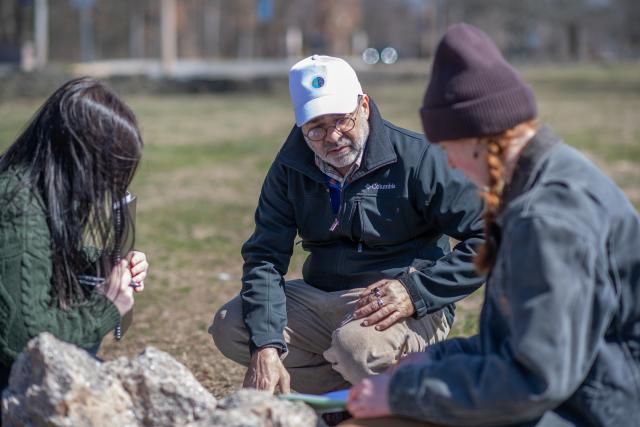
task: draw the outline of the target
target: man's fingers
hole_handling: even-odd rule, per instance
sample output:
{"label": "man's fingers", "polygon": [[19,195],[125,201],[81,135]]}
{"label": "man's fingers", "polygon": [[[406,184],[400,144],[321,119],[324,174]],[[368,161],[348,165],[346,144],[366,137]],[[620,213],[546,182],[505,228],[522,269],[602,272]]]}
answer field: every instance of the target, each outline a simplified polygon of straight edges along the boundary
{"label": "man's fingers", "polygon": [[243,384],[243,388],[254,388],[260,390],[270,390],[272,393],[275,386],[271,386],[267,378],[257,376],[255,369],[249,368],[246,373],[244,379]]}
{"label": "man's fingers", "polygon": [[371,293],[365,294],[362,295],[357,301],[356,305],[356,309],[362,308],[363,307],[372,302],[376,302],[378,297],[379,298],[387,297],[390,295],[381,289],[379,295],[380,296],[376,296]]}
{"label": "man's fingers", "polygon": [[270,391],[268,392],[272,394],[276,391],[275,390],[277,383],[273,381],[269,381],[265,379],[263,383],[264,385],[264,387],[260,389]]}
{"label": "man's fingers", "polygon": [[[378,298],[374,298],[362,307],[355,310],[354,315],[356,319],[365,317],[380,310],[381,308],[388,307],[396,307],[395,310],[399,305],[397,300],[394,296],[388,295],[386,296],[382,296]],[[382,302],[382,305],[379,304]]]}
{"label": "man's fingers", "polygon": [[380,289],[382,292],[382,288],[388,280],[389,279],[382,279],[370,285],[360,294],[360,298],[372,293],[372,291],[376,288]]}
{"label": "man's fingers", "polygon": [[382,320],[375,326],[376,330],[382,331],[388,328],[397,322],[402,319],[402,318],[401,314],[397,311],[393,311],[391,314]]}
{"label": "man's fingers", "polygon": [[364,306],[376,298],[387,297],[390,295],[388,286],[389,280],[384,279],[374,283],[366,288],[359,296],[359,298],[356,304],[356,310]]}
{"label": "man's fingers", "polygon": [[290,378],[289,374],[285,371],[281,374],[279,381],[279,386],[281,393],[289,393],[291,392],[290,385]]}
{"label": "man's fingers", "polygon": [[374,313],[380,309],[380,306],[377,300],[374,299],[372,302],[370,302],[361,308],[355,311],[354,314],[355,318],[360,318],[371,315],[373,313]]}
{"label": "man's fingers", "polygon": [[359,298],[356,303],[356,310],[357,310],[363,307],[372,302],[372,301],[376,299],[370,294],[366,294]]}
{"label": "man's fingers", "polygon": [[251,368],[248,368],[246,372],[243,381],[242,387],[245,388],[255,388],[255,385],[253,377]]}
{"label": "man's fingers", "polygon": [[273,393],[275,389],[276,383],[270,381],[266,378],[258,378],[252,373],[243,383],[243,388],[254,388],[258,390],[265,390]]}
{"label": "man's fingers", "polygon": [[360,298],[362,298],[370,294],[371,294],[372,290],[378,285],[378,282],[375,282],[367,287],[360,295]]}
{"label": "man's fingers", "polygon": [[391,306],[383,306],[382,308],[376,311],[372,314],[364,318],[361,324],[364,326],[369,326],[373,325],[377,323],[388,316],[393,312],[397,310]]}

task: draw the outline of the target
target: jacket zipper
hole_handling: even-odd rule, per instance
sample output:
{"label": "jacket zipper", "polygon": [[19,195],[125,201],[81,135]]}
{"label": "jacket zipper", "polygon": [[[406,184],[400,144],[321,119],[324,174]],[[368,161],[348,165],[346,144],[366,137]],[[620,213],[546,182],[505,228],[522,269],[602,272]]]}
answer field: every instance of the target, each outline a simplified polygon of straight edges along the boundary
{"label": "jacket zipper", "polygon": [[[344,190],[347,184],[346,183],[342,185],[341,184],[339,192],[340,202],[340,203],[338,211],[334,218],[334,220],[329,229],[329,231],[333,232],[337,229],[340,224],[340,220],[339,217],[341,213],[344,209],[344,205],[345,205],[343,196]],[[329,200],[331,204],[331,197],[329,193]]]}

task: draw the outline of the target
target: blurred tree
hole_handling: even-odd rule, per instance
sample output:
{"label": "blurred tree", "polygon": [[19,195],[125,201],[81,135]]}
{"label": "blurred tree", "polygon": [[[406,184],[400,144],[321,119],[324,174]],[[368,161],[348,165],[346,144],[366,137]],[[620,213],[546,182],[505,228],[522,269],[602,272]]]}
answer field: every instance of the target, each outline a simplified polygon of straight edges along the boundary
{"label": "blurred tree", "polygon": [[[360,55],[365,46],[381,48],[391,45],[397,49],[401,58],[431,55],[440,36],[449,23],[465,21],[476,25],[488,32],[509,57],[560,60],[610,59],[640,56],[640,0],[288,0],[180,0],[176,2],[177,46],[178,58],[273,58],[315,53],[339,55]],[[77,61],[82,59],[141,58],[160,58],[160,0],[49,0],[49,55],[52,61]],[[34,39],[33,0],[0,0],[0,57],[16,56],[26,42]]]}
{"label": "blurred tree", "polygon": [[617,46],[621,49],[620,54],[626,57],[633,57],[638,58],[640,55],[640,1],[636,0],[613,0],[613,7],[615,11],[615,18],[614,25],[612,29],[618,42]]}
{"label": "blurred tree", "polygon": [[[354,34],[359,30],[362,16],[362,4],[360,0],[325,0],[321,2],[315,2],[312,12],[313,19],[311,28],[315,29],[314,39],[320,42],[318,47],[326,53],[340,56],[351,55],[351,41]],[[305,30],[310,30],[310,28],[305,28]]]}
{"label": "blurred tree", "polygon": [[20,58],[20,50],[26,40],[31,40],[34,38],[27,36],[26,31],[32,27],[24,22],[28,17],[28,13],[31,9],[33,2],[24,0],[2,0],[0,3],[0,62],[10,62],[17,63]]}
{"label": "blurred tree", "polygon": [[369,46],[381,50],[387,46],[391,46],[398,50],[401,56],[410,57],[419,56],[422,50],[422,42],[421,35],[423,31],[428,31],[428,23],[424,20],[429,17],[427,10],[429,6],[433,7],[434,2],[414,3],[405,1],[401,2],[385,2],[378,0],[364,0],[363,28],[369,36]]}
{"label": "blurred tree", "polygon": [[221,0],[205,0],[203,6],[202,20],[203,32],[203,55],[206,57],[216,57],[220,55],[221,49],[220,45],[221,41]]}
{"label": "blurred tree", "polygon": [[234,13],[237,24],[238,31],[237,35],[238,39],[237,44],[237,56],[241,58],[248,58],[254,56],[254,47],[257,19],[256,21],[255,6],[255,0],[236,0],[234,3]]}

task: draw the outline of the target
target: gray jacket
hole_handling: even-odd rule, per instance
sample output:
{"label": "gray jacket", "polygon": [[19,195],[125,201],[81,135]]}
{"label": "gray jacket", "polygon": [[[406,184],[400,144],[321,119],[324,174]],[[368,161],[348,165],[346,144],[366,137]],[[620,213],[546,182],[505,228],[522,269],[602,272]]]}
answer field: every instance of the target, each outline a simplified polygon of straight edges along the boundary
{"label": "gray jacket", "polygon": [[[399,278],[409,291],[418,317],[448,306],[477,289],[483,280],[475,275],[473,264],[474,247],[483,242],[482,205],[476,194],[477,190],[460,174],[451,172],[446,166],[446,157],[440,149],[426,142],[423,136],[397,127],[383,120],[372,100],[370,119],[370,132],[361,165],[341,191],[341,203],[337,214],[333,213],[325,177],[314,162],[314,155],[305,142],[299,127],[294,127],[266,176],[255,216],[256,230],[242,248],[244,261],[241,297],[245,322],[250,332],[250,348],[273,345],[286,349],[282,333],[287,322],[284,289],[284,276],[287,271],[296,234],[300,236],[303,248],[310,253],[303,266],[303,277],[306,283],[326,291],[335,291],[367,286],[381,278]],[[457,238],[460,242],[451,252],[447,235]],[[408,274],[408,266],[413,266],[420,271]],[[449,307],[449,319],[452,320],[453,308]]]}
{"label": "gray jacket", "polygon": [[390,403],[393,413],[445,424],[484,426],[516,423],[530,425],[626,426],[640,425],[640,217],[621,190],[577,151],[561,143],[549,128],[543,127],[525,149],[520,159],[511,185],[506,190],[504,208],[491,235],[499,244],[497,262],[487,281],[485,302],[482,310],[479,335],[466,339],[458,338],[430,347],[427,353],[431,361],[420,367],[403,367],[393,375],[390,387]]}

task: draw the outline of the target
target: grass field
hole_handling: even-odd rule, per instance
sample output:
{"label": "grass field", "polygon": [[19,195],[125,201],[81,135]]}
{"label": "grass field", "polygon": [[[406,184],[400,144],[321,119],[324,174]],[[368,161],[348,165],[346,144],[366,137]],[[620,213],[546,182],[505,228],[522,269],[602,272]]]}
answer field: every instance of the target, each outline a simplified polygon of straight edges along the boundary
{"label": "grass field", "polygon": [[[239,291],[241,270],[240,246],[253,230],[253,213],[264,174],[292,125],[293,117],[285,88],[276,94],[227,94],[152,96],[124,96],[138,115],[146,144],[143,162],[132,189],[138,195],[137,246],[148,254],[151,265],[146,291],[136,299],[135,324],[120,344],[107,339],[101,353],[104,358],[135,354],[148,345],[153,345],[174,355],[191,369],[199,380],[218,397],[239,386],[243,369],[220,356],[206,331],[215,310]],[[619,183],[638,208],[640,201],[640,64],[606,67],[584,66],[532,67],[522,70],[537,92],[542,121],[550,123],[571,144],[581,149]],[[401,81],[379,81],[375,84],[364,83],[364,88],[377,102],[385,118],[399,125],[415,130],[419,129],[417,110],[426,84],[423,79],[405,79]],[[42,100],[0,100],[0,147],[8,146]],[[453,334],[468,335],[475,331],[482,296],[481,292],[460,303]],[[298,277],[304,254],[296,247],[288,278]]]}

